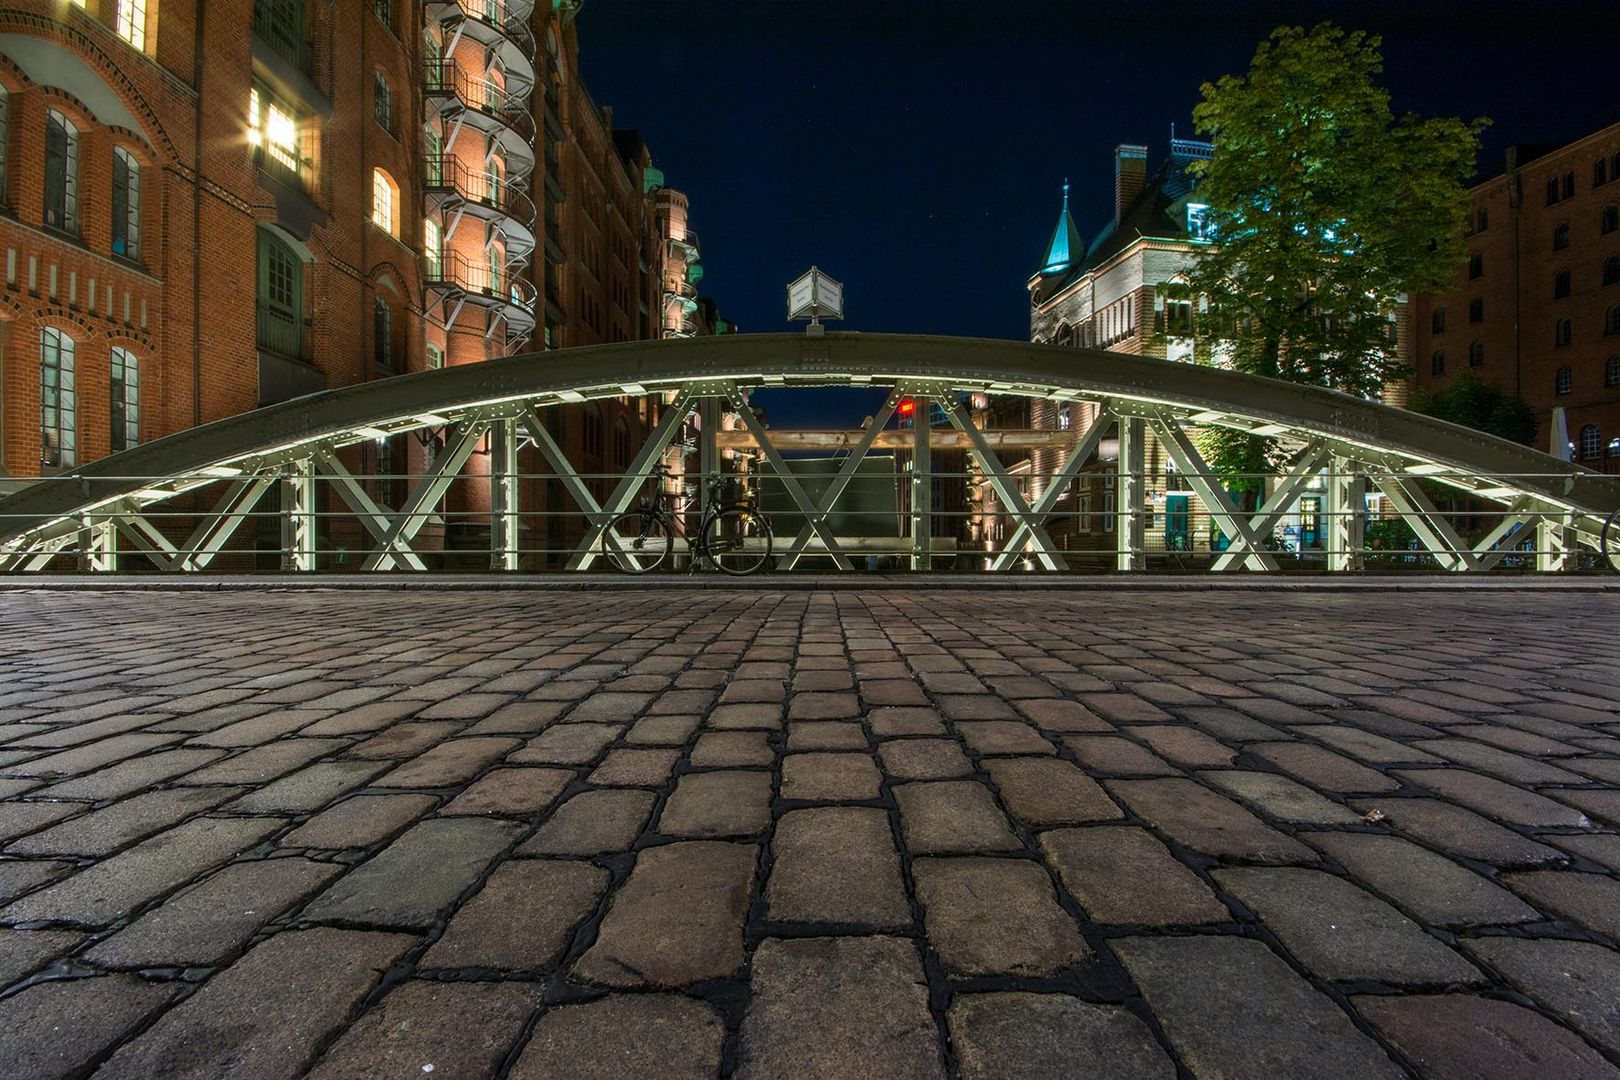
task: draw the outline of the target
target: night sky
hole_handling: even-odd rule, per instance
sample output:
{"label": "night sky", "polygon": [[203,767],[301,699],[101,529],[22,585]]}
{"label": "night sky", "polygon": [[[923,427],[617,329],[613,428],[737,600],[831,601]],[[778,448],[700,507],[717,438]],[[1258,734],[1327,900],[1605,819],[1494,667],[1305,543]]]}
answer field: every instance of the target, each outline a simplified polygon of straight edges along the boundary
{"label": "night sky", "polygon": [[[1144,142],[1161,161],[1173,122],[1179,137],[1195,137],[1190,116],[1203,81],[1245,71],[1257,45],[1276,25],[1331,21],[1384,36],[1385,77],[1396,112],[1493,118],[1481,155],[1482,174],[1498,171],[1506,146],[1566,140],[1620,119],[1620,0],[1423,0],[1320,3],[1057,0],[588,0],[579,18],[582,73],[598,103],[613,106],[616,126],[639,129],[671,186],[687,191],[703,246],[706,289],[745,333],[785,331],[785,285],[814,263],[846,285],[846,329],[1026,339],[1028,279],[1054,226],[1065,175],[1078,227],[1089,242],[1111,217],[1113,147]],[[790,398],[771,402],[772,424],[827,422],[831,399],[819,394],[796,407]]]}

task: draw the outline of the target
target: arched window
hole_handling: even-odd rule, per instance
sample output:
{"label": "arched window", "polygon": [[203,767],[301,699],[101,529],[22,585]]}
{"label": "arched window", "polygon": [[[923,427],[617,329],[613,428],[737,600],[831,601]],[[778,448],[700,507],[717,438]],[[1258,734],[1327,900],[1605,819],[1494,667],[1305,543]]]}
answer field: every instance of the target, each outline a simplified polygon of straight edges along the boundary
{"label": "arched window", "polygon": [[1598,426],[1590,424],[1582,427],[1579,438],[1580,456],[1582,460],[1592,460],[1600,457],[1601,445],[1601,438]]}
{"label": "arched window", "polygon": [[1446,313],[1444,308],[1436,308],[1431,314],[1431,332],[1435,334],[1443,333],[1445,330]]}
{"label": "arched window", "polygon": [[1620,283],[1620,255],[1612,255],[1603,260],[1602,283],[1608,285]]}
{"label": "arched window", "polygon": [[1607,172],[1607,158],[1599,158],[1594,162],[1593,171],[1593,183],[1594,187],[1602,185],[1607,182],[1608,177]]}
{"label": "arched window", "polygon": [[1563,366],[1557,369],[1555,376],[1555,394],[1560,395],[1566,395],[1571,393],[1573,384],[1572,369],[1568,366]]}
{"label": "arched window", "polygon": [[1608,387],[1620,386],[1620,356],[1609,357],[1606,363],[1604,385]]}
{"label": "arched window", "polygon": [[44,189],[44,222],[47,226],[76,235],[80,232],[77,201],[80,140],[78,131],[71,121],[53,109],[47,112]]}
{"label": "arched window", "polygon": [[1572,340],[1572,323],[1570,318],[1560,318],[1555,325],[1555,347],[1561,347],[1568,346]]}
{"label": "arched window", "polygon": [[1074,343],[1074,332],[1072,326],[1066,322],[1061,322],[1057,328],[1054,339],[1055,344],[1062,346],[1072,346]]}
{"label": "arched window", "polygon": [[1607,309],[1605,317],[1605,335],[1620,334],[1620,305],[1613,305]]}
{"label": "arched window", "polygon": [[1435,376],[1440,376],[1445,374],[1446,370],[1446,359],[1444,351],[1437,351],[1433,353],[1431,360],[1431,374]]}
{"label": "arched window", "polygon": [[383,373],[392,373],[395,369],[393,322],[393,311],[387,300],[379,295],[374,297],[373,320],[373,335],[374,359],[377,369]]}
{"label": "arched window", "polygon": [[1482,206],[1477,209],[1475,220],[1475,231],[1480,232],[1485,231],[1488,227],[1488,213],[1486,207]]}
{"label": "arched window", "polygon": [[268,230],[261,229],[258,234],[257,311],[258,347],[291,359],[309,360],[304,332],[304,305],[302,287],[302,260],[286,243]]}
{"label": "arched window", "polygon": [[1601,223],[1601,233],[1608,234],[1620,230],[1620,205],[1610,203],[1605,206],[1602,212]]}
{"label": "arched window", "polygon": [[1477,367],[1482,366],[1485,360],[1485,351],[1483,342],[1477,340],[1471,343],[1469,351],[1469,363],[1470,367]]}
{"label": "arched window", "polygon": [[52,327],[45,327],[40,330],[40,397],[41,467],[46,468],[72,468],[76,463],[75,342],[71,337]]}
{"label": "arched window", "polygon": [[1570,227],[1568,222],[1561,222],[1554,227],[1552,245],[1554,250],[1561,250],[1569,247],[1570,235]]}
{"label": "arched window", "polygon": [[141,172],[138,162],[124,147],[115,147],[113,154],[112,203],[112,252],[134,260],[140,257]]}
{"label": "arched window", "polygon": [[137,356],[125,348],[113,347],[110,353],[110,395],[111,450],[116,452],[138,445],[140,441],[140,385],[139,364]]}
{"label": "arched window", "polygon": [[374,224],[397,237],[398,231],[399,189],[389,174],[381,168],[373,168],[373,208],[371,217]]}
{"label": "arched window", "polygon": [[1565,298],[1570,295],[1571,287],[1571,277],[1568,269],[1556,271],[1553,294],[1555,299]]}

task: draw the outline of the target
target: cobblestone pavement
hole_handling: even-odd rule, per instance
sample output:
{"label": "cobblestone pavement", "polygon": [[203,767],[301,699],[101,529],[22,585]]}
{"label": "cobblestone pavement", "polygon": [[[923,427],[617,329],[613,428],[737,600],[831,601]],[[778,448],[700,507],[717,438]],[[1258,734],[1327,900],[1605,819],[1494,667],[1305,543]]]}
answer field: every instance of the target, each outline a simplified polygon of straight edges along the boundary
{"label": "cobblestone pavement", "polygon": [[0,1071],[9,1077],[749,1077],[1620,1077],[1620,607],[1612,596],[1537,593],[1014,593],[884,589],[813,592],[379,593],[0,594]]}

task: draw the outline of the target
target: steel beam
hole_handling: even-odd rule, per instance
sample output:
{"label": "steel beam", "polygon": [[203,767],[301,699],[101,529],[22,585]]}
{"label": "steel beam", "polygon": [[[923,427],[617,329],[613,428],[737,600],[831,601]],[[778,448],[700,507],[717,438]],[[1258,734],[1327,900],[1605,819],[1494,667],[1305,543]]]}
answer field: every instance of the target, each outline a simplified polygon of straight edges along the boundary
{"label": "steel beam", "polygon": [[1143,421],[1139,417],[1121,416],[1118,420],[1118,456],[1116,464],[1116,513],[1119,517],[1116,527],[1116,569],[1122,571],[1145,570],[1145,433]]}
{"label": "steel beam", "polygon": [[1172,461],[1204,505],[1211,518],[1217,521],[1235,545],[1241,543],[1244,547],[1244,565],[1255,570],[1277,571],[1279,567],[1274,557],[1264,550],[1262,539],[1254,533],[1246,516],[1232,507],[1224,492],[1212,482],[1213,474],[1177,419],[1160,415],[1152,419],[1153,426]]}
{"label": "steel beam", "polygon": [[259,472],[241,477],[232,483],[211,512],[201,521],[189,539],[180,549],[179,571],[200,571],[208,566],[251,513],[274,481],[274,473]]}
{"label": "steel beam", "polygon": [[[969,439],[969,454],[987,476],[1001,503],[1023,527],[1035,549],[1035,557],[1046,570],[1067,570],[1067,563],[1058,552],[1042,522],[1035,520],[1029,505],[1010,476],[992,451],[975,425],[963,402],[954,396],[943,398],[941,404],[951,424]],[[1015,553],[1019,551],[1010,544],[1004,549]]]}
{"label": "steel beam", "polygon": [[[864,459],[893,414],[908,387],[897,386],[885,400],[884,404],[862,431],[859,439],[824,492],[816,510],[819,520],[824,520],[848,485],[857,473],[860,463]],[[802,527],[780,562],[781,569],[793,569],[815,535],[815,530],[808,523]]]}
{"label": "steel beam", "polygon": [[[865,429],[783,429],[771,428],[771,438],[777,449],[785,451],[810,450],[832,452],[847,451],[864,436]],[[981,432],[990,447],[1004,451],[1050,448],[1066,449],[1072,441],[1072,431],[1041,429],[990,429]],[[871,448],[877,450],[911,450],[914,446],[914,433],[896,429],[879,431]],[[935,450],[966,450],[971,444],[965,436],[954,431],[930,430],[928,434],[930,446]],[[717,443],[723,449],[753,450],[757,444],[746,430],[717,432]]]}
{"label": "steel beam", "polygon": [[911,467],[911,534],[912,538],[911,569],[919,571],[931,570],[932,496],[932,471],[930,425],[931,404],[929,398],[913,396],[913,447]]}
{"label": "steel beam", "polygon": [[1418,485],[1405,477],[1391,473],[1381,473],[1373,475],[1373,482],[1388,498],[1411,527],[1441,568],[1450,571],[1479,570],[1479,560],[1453,527],[1441,515]]}
{"label": "steel beam", "polygon": [[518,464],[518,419],[514,415],[496,419],[490,424],[492,497],[491,504],[491,570],[511,572],[518,570],[520,537]]}
{"label": "steel beam", "polygon": [[422,561],[411,549],[411,542],[424,525],[434,506],[445,496],[489,427],[489,421],[476,417],[464,422],[433,461],[398,513],[393,515],[377,546],[362,563],[362,571],[391,570],[408,555],[414,568],[423,568]]}
{"label": "steel beam", "polygon": [[284,570],[296,572],[313,572],[318,568],[318,545],[317,496],[314,460],[308,456],[289,463],[282,472],[282,566]]}
{"label": "steel beam", "polygon": [[818,505],[812,500],[770,439],[763,423],[743,396],[741,387],[733,385],[731,390],[736,408],[746,427],[758,443],[761,452],[784,489],[806,519],[806,526],[825,546],[826,552],[840,571],[853,569],[825,522]]}
{"label": "steel beam", "polygon": [[[1031,509],[1031,519],[1043,525],[1054,510],[1065,489],[1078,475],[1096,451],[1115,418],[1105,401],[1099,405],[1098,414],[1083,436],[1068,452],[1066,460]],[[1010,540],[991,562],[991,571],[1005,570],[1014,560],[1030,537],[1028,526],[1019,521]]]}
{"label": "steel beam", "polygon": [[[326,475],[339,499],[349,506],[369,533],[380,543],[384,542],[393,528],[394,516],[373,500],[331,450],[322,448],[313,455],[317,468]],[[412,569],[425,571],[428,567],[409,546],[395,552],[399,560]],[[396,564],[390,559],[390,567]]]}
{"label": "steel beam", "polygon": [[117,530],[111,516],[87,515],[80,519],[80,529],[78,538],[79,558],[79,568],[81,572],[113,572],[117,567]]}
{"label": "steel beam", "polygon": [[1571,556],[1577,544],[1571,515],[1563,513],[1544,513],[1537,519],[1536,568],[1538,572],[1557,572],[1572,569],[1575,563]]}
{"label": "steel beam", "polygon": [[1354,461],[1344,456],[1334,455],[1329,460],[1327,483],[1327,569],[1338,572],[1362,570],[1366,517],[1366,484]]}
{"label": "steel beam", "polygon": [[[1308,487],[1329,452],[1322,440],[1316,440],[1303,449],[1296,457],[1295,461],[1249,523],[1253,535],[1262,539],[1272,534],[1278,523]],[[1249,541],[1235,539],[1228,550],[1219,554],[1211,565],[1213,570],[1222,571],[1230,569],[1240,557],[1245,556]]]}

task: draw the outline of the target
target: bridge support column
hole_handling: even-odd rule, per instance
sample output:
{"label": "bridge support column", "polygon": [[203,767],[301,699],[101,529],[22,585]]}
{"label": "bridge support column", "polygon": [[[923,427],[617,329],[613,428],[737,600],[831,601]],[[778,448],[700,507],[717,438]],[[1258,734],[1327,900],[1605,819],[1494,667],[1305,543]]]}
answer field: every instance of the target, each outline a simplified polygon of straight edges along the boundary
{"label": "bridge support column", "polygon": [[931,569],[932,491],[932,471],[929,415],[931,411],[930,398],[914,397],[913,426],[914,443],[912,461],[911,496],[911,535],[912,541],[911,570],[926,571]]}
{"label": "bridge support column", "polygon": [[1327,488],[1327,568],[1331,571],[1358,571],[1362,569],[1366,518],[1366,490],[1364,478],[1356,472],[1354,460],[1334,455],[1330,461]]}
{"label": "bridge support column", "polygon": [[113,572],[116,568],[117,545],[115,524],[112,518],[98,518],[88,515],[81,518],[81,526],[79,536],[79,568],[81,572]]}
{"label": "bridge support column", "polygon": [[313,572],[318,562],[315,471],[313,458],[302,458],[285,467],[282,482],[282,509],[281,518],[282,540],[282,567],[284,571]]}
{"label": "bridge support column", "polygon": [[518,418],[505,416],[492,422],[490,428],[491,450],[491,569],[497,572],[512,572],[519,569],[519,549]]}
{"label": "bridge support column", "polygon": [[1135,571],[1145,569],[1145,437],[1144,422],[1138,418],[1121,416],[1117,423],[1119,451],[1116,468],[1116,569],[1120,571]]}
{"label": "bridge support column", "polygon": [[718,398],[708,397],[700,400],[697,407],[699,422],[699,462],[700,478],[698,486],[698,509],[700,514],[707,511],[710,500],[709,480],[720,475],[721,462],[716,436],[721,420],[721,403]]}
{"label": "bridge support column", "polygon": [[1550,513],[1541,516],[1537,521],[1536,542],[1536,569],[1540,572],[1557,572],[1572,569],[1576,560],[1571,557],[1577,544],[1570,516],[1562,513]]}

